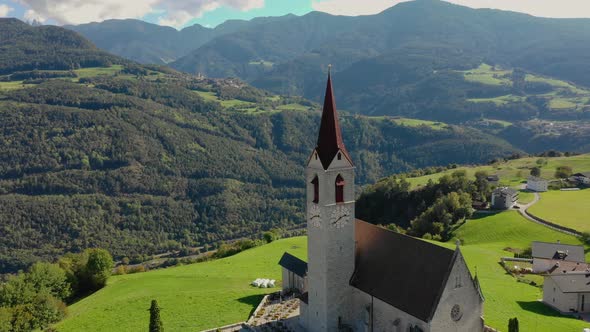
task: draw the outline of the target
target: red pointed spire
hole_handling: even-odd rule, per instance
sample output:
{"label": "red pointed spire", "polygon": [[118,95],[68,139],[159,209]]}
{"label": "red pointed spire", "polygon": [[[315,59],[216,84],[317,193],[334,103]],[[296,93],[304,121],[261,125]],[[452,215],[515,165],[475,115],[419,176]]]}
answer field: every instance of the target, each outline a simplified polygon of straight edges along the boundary
{"label": "red pointed spire", "polygon": [[342,138],[341,131],[338,119],[338,115],[332,86],[331,74],[329,70],[323,110],[320,127],[316,150],[324,168],[327,169],[334,158],[339,151],[352,163],[352,161],[344,145]]}

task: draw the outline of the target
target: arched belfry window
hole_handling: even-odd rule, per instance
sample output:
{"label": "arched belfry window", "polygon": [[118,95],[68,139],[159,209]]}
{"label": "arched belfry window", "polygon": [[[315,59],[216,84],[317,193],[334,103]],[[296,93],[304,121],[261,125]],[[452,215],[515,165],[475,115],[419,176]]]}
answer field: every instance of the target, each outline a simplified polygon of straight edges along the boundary
{"label": "arched belfry window", "polygon": [[344,189],[345,183],[344,178],[340,175],[339,174],[336,178],[335,185],[335,191],[336,203],[340,203],[344,202]]}
{"label": "arched belfry window", "polygon": [[313,186],[313,203],[318,203],[319,201],[319,180],[317,174],[311,182]]}

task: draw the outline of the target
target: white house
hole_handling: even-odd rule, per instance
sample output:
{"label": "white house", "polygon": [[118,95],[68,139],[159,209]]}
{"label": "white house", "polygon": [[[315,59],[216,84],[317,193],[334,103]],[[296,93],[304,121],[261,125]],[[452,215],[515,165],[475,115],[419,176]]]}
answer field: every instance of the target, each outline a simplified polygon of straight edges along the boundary
{"label": "white house", "polygon": [[[299,330],[312,332],[341,331],[481,332],[484,328],[482,313],[484,300],[477,277],[473,278],[464,260],[459,246],[452,250],[398,233],[355,219],[355,167],[343,143],[332,87],[332,82],[329,75],[317,146],[309,157],[306,168],[308,255],[307,269],[303,283],[306,287],[300,297]],[[283,261],[284,277],[292,269],[293,274],[300,276],[296,270],[301,263],[293,264]]]}
{"label": "white house", "polygon": [[491,206],[493,209],[500,210],[504,210],[509,209],[516,205],[519,196],[517,191],[515,189],[507,187],[501,187],[495,189],[492,193]]}
{"label": "white house", "polygon": [[548,189],[548,180],[538,177],[533,176],[529,176],[527,180],[526,189],[537,192],[546,192]]}
{"label": "white house", "polygon": [[543,295],[543,302],[563,313],[579,312],[581,313],[590,312],[590,274],[586,271],[581,272],[559,273],[548,274],[544,276]]}

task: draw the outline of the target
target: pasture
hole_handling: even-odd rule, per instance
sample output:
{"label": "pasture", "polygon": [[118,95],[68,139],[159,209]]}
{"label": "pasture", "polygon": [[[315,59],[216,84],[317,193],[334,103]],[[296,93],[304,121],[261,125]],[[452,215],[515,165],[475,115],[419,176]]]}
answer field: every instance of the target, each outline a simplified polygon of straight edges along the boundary
{"label": "pasture", "polygon": [[110,279],[107,287],[69,307],[69,315],[65,320],[56,325],[57,331],[146,331],[149,321],[149,306],[152,299],[158,300],[165,329],[169,331],[199,331],[246,320],[265,294],[277,290],[255,288],[249,285],[252,280],[259,278],[281,279],[281,272],[278,262],[283,252],[287,251],[303,259],[306,259],[306,237],[297,237],[276,241],[267,245],[248,250],[232,257],[213,261],[134,274],[115,276]]}
{"label": "pasture", "polygon": [[[251,280],[261,277],[280,279],[280,270],[277,262],[284,251],[288,251],[302,258],[306,258],[306,237],[299,237],[276,241],[268,245],[252,249],[231,257],[214,261],[136,274],[113,277],[106,288],[71,306],[69,317],[55,327],[60,331],[101,330],[116,331],[141,331],[147,328],[149,317],[147,310],[151,299],[157,299],[162,307],[162,318],[166,329],[176,331],[196,331],[246,320],[250,313],[269,289],[260,289],[249,286]],[[552,242],[560,239],[561,243],[580,244],[579,240],[523,219],[517,212],[511,211],[490,215],[477,215],[456,230],[453,239],[446,243],[436,243],[454,250],[456,238],[463,240],[461,249],[472,272],[477,274],[486,299],[484,306],[486,324],[506,331],[508,317],[518,317],[523,331],[578,331],[590,325],[576,319],[564,317],[538,301],[542,297],[541,288],[522,283],[506,273],[499,264],[500,257],[513,255],[506,248],[526,249],[533,240]]]}
{"label": "pasture", "polygon": [[[563,234],[524,219],[515,210],[491,215],[476,215],[473,219],[468,221],[455,232],[456,238],[462,239],[464,243],[461,249],[473,274],[476,270],[485,297],[484,312],[486,324],[504,331],[507,330],[508,317],[518,317],[521,331],[553,332],[558,331],[580,331],[585,327],[590,327],[590,324],[573,318],[565,317],[538,301],[542,296],[542,289],[525,283],[520,283],[513,277],[506,273],[499,263],[500,257],[514,255],[504,249],[509,248],[525,249],[530,246],[532,241],[539,241],[554,242],[559,239],[562,243],[575,244],[581,244],[577,238]],[[454,248],[454,239],[444,245],[448,247]],[[534,281],[542,280],[537,277]]]}
{"label": "pasture", "polygon": [[528,211],[536,216],[551,222],[583,232],[590,232],[590,189],[576,191],[549,191],[541,194],[541,199],[534,205],[530,207]]}
{"label": "pasture", "polygon": [[[549,90],[528,95],[546,99],[548,103],[549,108],[555,111],[572,110],[582,110],[587,107],[588,102],[590,99],[590,90],[567,82],[538,75],[528,74],[524,74],[524,82],[530,84],[543,84],[549,88]],[[498,67],[493,67],[484,63],[478,67],[470,70],[459,71],[463,76],[466,81],[471,82],[494,86],[502,86],[509,87],[513,86],[513,70],[508,70]],[[488,98],[472,98],[467,100],[471,102],[478,103],[484,102],[493,103],[497,106],[501,106],[517,102],[523,102],[527,96],[523,96],[516,94],[510,94]]]}
{"label": "pasture", "polygon": [[[590,154],[577,155],[579,156],[546,158],[532,157],[518,159],[505,162],[488,165],[470,166],[459,167],[455,169],[446,170],[442,172],[408,179],[414,188],[425,185],[431,179],[435,181],[445,174],[450,174],[457,170],[466,170],[468,177],[473,177],[477,171],[486,171],[489,175],[496,174],[500,177],[500,185],[512,187],[517,187],[526,182],[526,180],[530,173],[530,169],[539,165],[541,169],[541,177],[551,180],[554,179],[555,170],[560,166],[571,166],[574,172],[581,172],[590,171]],[[537,162],[537,161],[544,162],[540,166]]]}

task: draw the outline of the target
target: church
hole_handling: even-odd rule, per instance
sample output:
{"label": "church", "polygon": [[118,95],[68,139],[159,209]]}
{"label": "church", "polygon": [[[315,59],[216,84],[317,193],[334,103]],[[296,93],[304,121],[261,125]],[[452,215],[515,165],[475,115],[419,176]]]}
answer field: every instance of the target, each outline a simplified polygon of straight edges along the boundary
{"label": "church", "polygon": [[283,267],[283,290],[300,292],[300,312],[297,323],[301,331],[317,332],[324,331],[366,331],[423,332],[454,331],[475,332],[485,330],[482,316],[484,299],[477,277],[473,278],[460,251],[459,244],[452,250],[379,227],[355,218],[355,165],[343,142],[332,85],[332,80],[329,73],[317,145],[307,161],[305,178],[306,184],[308,251],[308,263],[285,252],[279,264]]}

